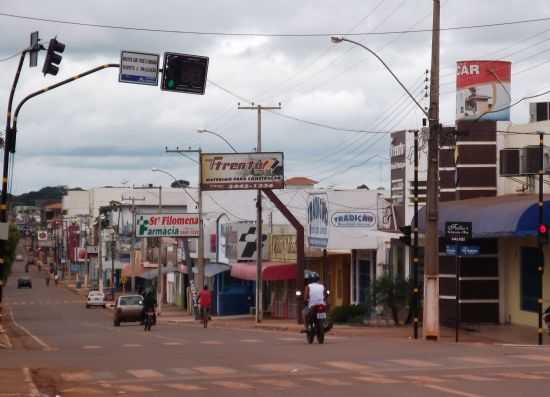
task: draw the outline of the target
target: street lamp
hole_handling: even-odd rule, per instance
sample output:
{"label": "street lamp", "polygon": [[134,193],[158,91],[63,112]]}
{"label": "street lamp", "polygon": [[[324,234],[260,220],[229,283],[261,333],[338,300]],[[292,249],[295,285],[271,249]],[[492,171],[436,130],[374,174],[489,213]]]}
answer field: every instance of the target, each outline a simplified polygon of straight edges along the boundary
{"label": "street lamp", "polygon": [[356,45],[361,47],[369,52],[377,58],[383,65],[386,69],[394,78],[403,89],[427,118],[429,119],[429,114],[420,104],[414,97],[412,94],[399,79],[386,63],[382,59],[378,54],[368,47],[359,42],[345,38],[346,37],[340,37],[332,36],[331,41],[336,44],[341,43],[345,41]]}
{"label": "street lamp", "polygon": [[189,182],[184,180],[178,180],[174,175],[169,172],[165,170],[154,167],[150,170],[153,172],[157,172],[165,174],[171,177],[174,181],[174,182],[171,186],[171,187],[178,188],[182,188],[186,194],[195,204],[196,205],[198,205],[198,201],[192,197],[189,193],[186,188],[189,186]]}
{"label": "street lamp", "polygon": [[238,152],[232,144],[222,135],[213,131],[206,129],[199,129],[198,128],[197,133],[205,133],[210,134],[216,136],[224,141],[233,151],[233,152],[238,153]]}

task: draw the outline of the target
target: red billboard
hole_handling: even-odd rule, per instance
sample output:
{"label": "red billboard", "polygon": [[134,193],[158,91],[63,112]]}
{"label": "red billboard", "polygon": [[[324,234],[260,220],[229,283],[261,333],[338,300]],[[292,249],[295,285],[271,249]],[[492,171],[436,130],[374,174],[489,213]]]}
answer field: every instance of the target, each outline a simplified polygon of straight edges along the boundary
{"label": "red billboard", "polygon": [[456,117],[457,120],[478,120],[476,119],[506,121],[510,121],[510,111],[509,106],[511,102],[511,93],[510,89],[511,75],[511,63],[506,61],[486,61],[474,60],[472,61],[461,61],[457,62],[457,70]]}

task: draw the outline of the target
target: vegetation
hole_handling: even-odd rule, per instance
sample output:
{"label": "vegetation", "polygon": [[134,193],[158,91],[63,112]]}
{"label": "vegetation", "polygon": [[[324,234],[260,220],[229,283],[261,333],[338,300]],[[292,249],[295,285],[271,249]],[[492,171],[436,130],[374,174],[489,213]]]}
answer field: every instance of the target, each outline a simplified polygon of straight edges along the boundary
{"label": "vegetation", "polygon": [[66,186],[48,186],[43,188],[38,191],[33,191],[16,196],[14,198],[11,205],[39,205],[42,203],[61,201],[67,190],[68,190]]}
{"label": "vegetation", "polygon": [[367,313],[367,307],[364,305],[341,305],[343,306],[338,306],[333,309],[330,314],[331,320],[336,323],[362,323]]}
{"label": "vegetation", "polygon": [[[381,305],[384,311],[390,311],[392,318],[396,325],[400,324],[399,317],[400,312],[406,308],[410,308],[410,302],[412,294],[412,284],[410,280],[406,280],[402,278],[396,278],[389,274],[385,274],[373,282],[372,289],[372,294],[369,294],[377,305]],[[410,313],[408,314],[406,322],[410,321]]]}

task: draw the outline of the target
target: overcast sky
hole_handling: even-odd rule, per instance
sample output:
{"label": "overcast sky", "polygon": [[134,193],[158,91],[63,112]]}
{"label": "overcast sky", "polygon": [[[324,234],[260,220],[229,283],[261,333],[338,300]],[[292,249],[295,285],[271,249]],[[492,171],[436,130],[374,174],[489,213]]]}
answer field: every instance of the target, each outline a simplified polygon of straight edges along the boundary
{"label": "overcast sky", "polygon": [[[269,107],[281,102],[283,114],[343,129],[386,131],[420,128],[422,115],[373,56],[350,43],[332,44],[327,36],[302,38],[203,36],[104,29],[24,20],[0,16],[0,60],[28,46],[30,32],[38,29],[45,44],[54,35],[66,45],[59,75],[45,77],[40,73],[45,52],[40,53],[38,68],[29,69],[26,59],[15,99],[100,64],[119,62],[121,49],[162,54],[166,51],[209,56],[209,80],[240,97]],[[256,112],[236,109],[239,99],[209,83],[203,96],[164,92],[160,88],[118,83],[118,69],[107,69],[33,99],[20,112],[13,189],[16,194],[50,185],[90,186],[153,183],[170,184],[168,176],[150,172],[154,166],[196,183],[197,165],[179,155],[164,153],[164,147],[200,147],[206,152],[227,151],[225,144],[214,136],[195,133],[202,127],[221,133],[241,151],[251,151],[256,145]],[[379,32],[431,27],[431,0],[250,1],[206,1],[162,0],[155,2],[119,0],[39,1],[2,0],[0,13],[109,25],[118,25],[190,31],[238,33],[300,33]],[[265,112],[263,116],[263,151],[284,151],[286,176],[310,176],[325,185],[353,188],[363,183],[371,187],[389,186],[389,135],[374,135],[333,130],[302,123]],[[550,89],[550,83],[545,83],[550,69],[550,21],[482,29],[441,32],[441,121],[449,126],[455,122],[455,61],[471,59],[500,59],[512,61],[512,99]],[[431,33],[355,37],[378,52],[412,92],[425,103],[423,77],[430,63]],[[448,27],[550,17],[549,0],[442,0],[441,27]],[[5,117],[8,96],[17,64],[16,58],[0,63],[0,113]],[[529,116],[527,103],[513,108],[512,122],[526,122]]]}

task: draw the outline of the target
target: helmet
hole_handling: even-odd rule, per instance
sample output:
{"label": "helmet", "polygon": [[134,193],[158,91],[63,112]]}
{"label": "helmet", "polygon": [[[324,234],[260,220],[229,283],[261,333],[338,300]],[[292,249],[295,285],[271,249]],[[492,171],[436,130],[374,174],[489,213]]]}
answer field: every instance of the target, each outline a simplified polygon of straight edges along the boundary
{"label": "helmet", "polygon": [[309,282],[312,283],[318,283],[320,280],[320,278],[318,274],[314,273],[309,279]]}

